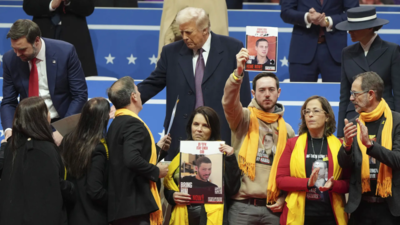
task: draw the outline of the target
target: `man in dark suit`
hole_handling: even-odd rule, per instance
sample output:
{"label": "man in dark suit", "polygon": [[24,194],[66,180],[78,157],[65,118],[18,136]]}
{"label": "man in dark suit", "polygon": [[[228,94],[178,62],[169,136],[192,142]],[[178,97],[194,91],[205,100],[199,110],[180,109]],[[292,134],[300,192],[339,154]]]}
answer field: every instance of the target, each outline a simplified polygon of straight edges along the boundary
{"label": "man in dark suit", "polygon": [[[15,108],[18,104],[18,98],[22,99],[33,96],[39,96],[43,98],[49,110],[50,116],[53,121],[76,114],[80,112],[88,97],[87,86],[82,68],[74,47],[67,42],[41,38],[41,33],[39,27],[33,22],[29,20],[18,20],[12,26],[7,36],[11,41],[11,45],[13,49],[4,54],[3,59],[3,98],[1,104],[1,119],[2,125],[5,130],[5,139],[11,136],[11,131]],[[56,143],[59,144],[63,138],[56,130],[53,135]]]}
{"label": "man in dark suit", "polygon": [[354,106],[349,99],[350,97],[351,84],[354,77],[358,74],[369,71],[374,71],[384,80],[384,86],[383,97],[392,110],[396,111],[400,111],[400,88],[395,85],[400,85],[400,77],[398,74],[400,70],[400,48],[398,44],[389,42],[382,40],[376,32],[384,25],[390,22],[384,19],[376,18],[376,11],[374,6],[365,6],[350,9],[346,12],[350,21],[355,19],[360,22],[348,21],[344,21],[336,25],[336,29],[349,31],[352,41],[358,43],[344,48],[342,54],[341,78],[339,113],[337,137],[343,137],[344,118],[351,119],[357,115]]}
{"label": "man in dark suit", "polygon": [[[171,136],[173,141],[167,159],[172,160],[178,152],[179,146],[179,141],[187,138],[185,128],[191,113],[194,109],[200,106],[208,106],[214,109],[218,114],[221,119],[221,135],[223,140],[229,145],[231,140],[231,132],[227,123],[221,103],[225,82],[236,67],[236,54],[240,51],[243,46],[241,42],[235,39],[225,36],[218,35],[210,31],[210,25],[208,16],[204,10],[199,8],[188,7],[180,11],[177,16],[176,21],[183,36],[183,40],[172,43],[163,47],[160,59],[157,64],[157,68],[152,72],[150,76],[137,86],[142,94],[142,101],[146,102],[158,93],[165,87],[167,87],[166,106],[166,115],[164,123],[165,132],[167,130],[174,105],[179,95],[179,101],[171,131]],[[240,98],[243,105],[246,106],[250,103],[250,87],[248,74],[246,72],[241,90]]]}
{"label": "man in dark suit", "polygon": [[[108,196],[108,221],[114,225],[121,225],[132,224],[145,225],[150,224],[150,220],[157,220],[154,224],[158,224],[157,222],[162,222],[162,217],[160,199],[157,188],[155,183],[161,178],[165,177],[168,171],[168,164],[157,165],[157,156],[165,142],[164,150],[169,148],[170,138],[167,134],[155,145],[153,137],[148,127],[137,115],[142,110],[141,94],[131,77],[122,77],[107,90],[109,98],[117,110],[115,114],[116,117],[111,124],[108,131],[106,140],[109,147],[110,157]],[[166,153],[166,151],[161,151],[160,160]]]}
{"label": "man in dark suit", "polygon": [[294,25],[291,40],[289,56],[289,72],[291,81],[308,82],[316,82],[320,73],[323,81],[324,82],[340,82],[340,76],[341,50],[347,46],[347,32],[336,30],[335,25],[342,21],[346,20],[346,13],[347,9],[358,6],[359,4],[358,0],[281,0],[281,17],[285,23],[289,23]]}
{"label": "man in dark suit", "polygon": [[94,5],[93,0],[23,0],[23,8],[26,14],[33,16],[33,21],[39,25],[43,37],[61,40],[71,43],[75,47],[84,72],[85,76],[98,76],[92,42],[86,20],[86,17],[92,14],[94,10]]}
{"label": "man in dark suit", "polygon": [[338,160],[340,167],[352,169],[350,179],[349,198],[345,210],[347,213],[351,213],[349,224],[396,225],[400,224],[400,191],[399,187],[400,181],[400,113],[392,111],[382,96],[384,88],[384,83],[380,76],[374,72],[365,72],[357,76],[352,84],[350,100],[354,103],[356,111],[361,115],[353,121],[345,119],[344,136],[344,142],[338,154]]}

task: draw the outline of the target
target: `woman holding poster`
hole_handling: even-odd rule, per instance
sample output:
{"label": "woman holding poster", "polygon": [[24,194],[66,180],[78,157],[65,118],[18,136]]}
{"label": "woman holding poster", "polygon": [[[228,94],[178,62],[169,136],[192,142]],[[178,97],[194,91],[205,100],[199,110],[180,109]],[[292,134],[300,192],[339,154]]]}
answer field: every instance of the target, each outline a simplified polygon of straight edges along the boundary
{"label": "woman holding poster", "polygon": [[[213,224],[219,224],[217,225],[227,224],[227,220],[225,220],[227,214],[226,201],[238,191],[240,186],[240,172],[233,148],[227,145],[221,145],[219,149],[225,154],[224,160],[225,164],[224,170],[230,173],[224,173],[223,178],[224,178],[225,204],[188,204],[191,199],[189,194],[179,192],[179,187],[180,153],[174,158],[169,167],[169,171],[167,175],[164,179],[164,195],[168,202],[174,207],[171,214],[170,224],[202,225],[206,225],[208,220],[212,220]],[[193,111],[186,127],[187,140],[202,141],[216,141],[221,140],[220,133],[220,122],[217,114],[211,107],[202,106]]]}
{"label": "woman holding poster", "polygon": [[344,179],[350,174],[342,170],[338,163],[337,155],[342,144],[333,134],[336,128],[335,116],[329,103],[324,97],[318,96],[312,96],[306,100],[301,110],[301,122],[299,130],[299,136],[289,139],[283,152],[279,164],[276,178],[278,189],[288,192],[283,212],[280,218],[280,224],[285,225],[322,225],[346,225],[348,220],[347,215],[344,211],[344,194],[348,192],[349,186],[349,179]]}

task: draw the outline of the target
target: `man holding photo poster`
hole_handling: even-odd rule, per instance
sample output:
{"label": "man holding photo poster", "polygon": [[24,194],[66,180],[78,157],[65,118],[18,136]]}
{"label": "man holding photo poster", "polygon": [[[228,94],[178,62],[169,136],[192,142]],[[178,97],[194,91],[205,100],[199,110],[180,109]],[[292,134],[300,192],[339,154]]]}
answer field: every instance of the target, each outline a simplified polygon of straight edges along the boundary
{"label": "man holding photo poster", "polygon": [[[287,139],[295,136],[292,127],[283,120],[284,109],[283,105],[276,103],[281,91],[279,87],[279,81],[275,74],[264,72],[254,77],[252,95],[254,97],[248,107],[243,107],[239,100],[240,86],[242,82],[244,64],[249,58],[249,54],[247,49],[242,48],[237,55],[237,68],[228,79],[225,85],[224,94],[222,101],[226,117],[232,131],[232,145],[235,150],[235,154],[238,159],[239,167],[243,173],[241,180],[241,186],[238,193],[233,197],[233,201],[229,211],[228,217],[229,223],[238,225],[257,224],[279,224],[279,213],[283,208],[285,196],[281,194],[276,185],[276,179],[277,164],[286,144]],[[271,148],[264,151],[257,151],[261,148],[265,148],[262,142],[266,134],[271,134],[276,144],[276,152],[274,153]]]}

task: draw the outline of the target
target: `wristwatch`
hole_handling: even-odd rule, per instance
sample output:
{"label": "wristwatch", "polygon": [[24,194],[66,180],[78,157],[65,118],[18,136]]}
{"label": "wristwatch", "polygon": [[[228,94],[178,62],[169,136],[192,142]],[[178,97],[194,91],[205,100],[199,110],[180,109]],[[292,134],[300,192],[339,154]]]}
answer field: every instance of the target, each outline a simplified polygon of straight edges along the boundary
{"label": "wristwatch", "polygon": [[369,141],[372,143],[368,146],[366,146],[367,149],[371,148],[374,144],[374,141],[373,140]]}
{"label": "wristwatch", "polygon": [[329,19],[326,17],[325,16],[326,27],[329,27],[330,22],[329,24]]}

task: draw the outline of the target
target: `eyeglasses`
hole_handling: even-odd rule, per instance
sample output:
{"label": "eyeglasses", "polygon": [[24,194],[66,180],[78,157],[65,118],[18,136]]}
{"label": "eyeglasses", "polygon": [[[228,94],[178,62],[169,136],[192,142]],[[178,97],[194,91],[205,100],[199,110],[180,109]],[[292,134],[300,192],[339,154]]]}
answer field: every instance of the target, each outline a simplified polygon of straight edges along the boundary
{"label": "eyeglasses", "polygon": [[304,109],[303,112],[304,115],[309,115],[311,113],[314,115],[318,115],[326,112],[322,109],[314,108],[316,109]]}
{"label": "eyeglasses", "polygon": [[368,92],[369,90],[365,91],[356,91],[352,92],[354,91],[350,91],[351,96],[355,98],[356,98],[360,95]]}

